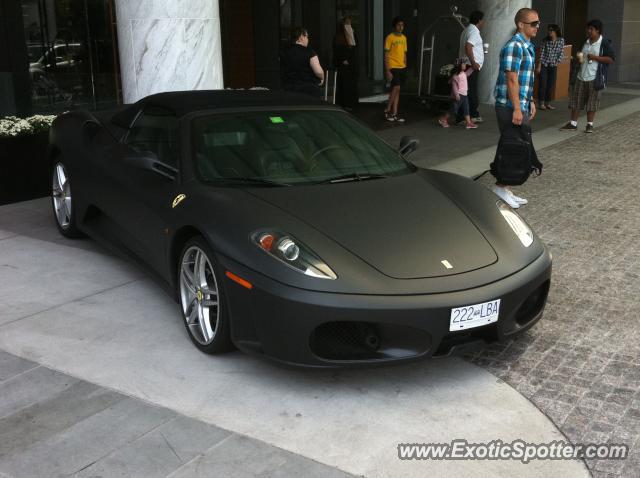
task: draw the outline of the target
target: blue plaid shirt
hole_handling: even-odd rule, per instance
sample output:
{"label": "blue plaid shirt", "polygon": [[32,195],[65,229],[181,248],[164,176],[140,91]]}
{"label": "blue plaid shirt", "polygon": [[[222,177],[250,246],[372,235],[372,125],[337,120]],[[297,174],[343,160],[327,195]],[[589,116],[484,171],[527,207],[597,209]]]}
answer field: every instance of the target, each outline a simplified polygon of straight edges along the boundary
{"label": "blue plaid shirt", "polygon": [[505,45],[500,52],[500,69],[494,93],[496,105],[514,108],[508,96],[507,86],[506,71],[516,72],[518,76],[519,90],[519,97],[522,111],[529,112],[529,105],[532,96],[534,84],[535,46],[520,33],[516,33]]}

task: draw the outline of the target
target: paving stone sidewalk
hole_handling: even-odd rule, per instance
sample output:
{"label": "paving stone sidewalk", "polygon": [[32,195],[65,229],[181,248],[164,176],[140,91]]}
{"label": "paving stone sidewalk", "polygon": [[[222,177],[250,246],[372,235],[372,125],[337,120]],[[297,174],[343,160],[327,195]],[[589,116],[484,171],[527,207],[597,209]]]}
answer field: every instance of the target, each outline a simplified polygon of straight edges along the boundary
{"label": "paving stone sidewalk", "polygon": [[345,478],[351,476],[336,469],[265,443],[184,416],[174,412],[47,368],[0,350],[0,474],[2,478],[29,478],[67,476],[81,478],[136,477],[167,476],[173,478],[204,477],[276,477]]}
{"label": "paving stone sidewalk", "polygon": [[[529,204],[519,210],[550,248],[554,261],[551,292],[544,317],[532,330],[513,342],[489,347],[468,356],[471,361],[482,366],[514,387],[543,411],[573,443],[627,443],[631,448],[631,456],[625,461],[586,460],[594,476],[640,477],[640,133],[640,113],[599,128],[590,136],[582,132],[567,132],[568,140],[538,152],[544,164],[544,174],[513,190],[529,199]],[[481,181],[490,186],[492,178],[487,175]]]}

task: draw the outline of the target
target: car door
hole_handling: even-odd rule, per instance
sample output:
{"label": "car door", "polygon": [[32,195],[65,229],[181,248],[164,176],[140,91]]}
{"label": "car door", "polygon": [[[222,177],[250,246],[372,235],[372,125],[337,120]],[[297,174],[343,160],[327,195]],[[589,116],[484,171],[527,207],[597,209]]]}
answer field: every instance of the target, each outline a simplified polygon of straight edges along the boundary
{"label": "car door", "polygon": [[[137,118],[121,142],[110,151],[107,160],[111,163],[110,174],[106,177],[108,192],[109,214],[117,225],[115,229],[123,245],[164,277],[166,273],[166,243],[169,225],[168,218],[174,198],[179,194],[178,170],[179,160],[179,121],[171,111],[157,106],[147,106]],[[175,180],[143,166],[142,162],[150,157],[154,157],[164,166],[163,171],[175,173]]]}

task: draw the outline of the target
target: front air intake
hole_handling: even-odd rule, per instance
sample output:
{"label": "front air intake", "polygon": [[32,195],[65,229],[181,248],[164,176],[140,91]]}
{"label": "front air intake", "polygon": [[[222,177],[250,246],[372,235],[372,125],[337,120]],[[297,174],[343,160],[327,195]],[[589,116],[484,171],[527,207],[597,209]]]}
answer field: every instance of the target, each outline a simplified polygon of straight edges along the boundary
{"label": "front air intake", "polygon": [[317,327],[311,334],[309,344],[313,353],[321,359],[335,361],[364,361],[406,358],[425,354],[431,346],[431,336],[423,330],[396,324],[380,323],[371,323],[359,321],[335,321],[325,323]]}

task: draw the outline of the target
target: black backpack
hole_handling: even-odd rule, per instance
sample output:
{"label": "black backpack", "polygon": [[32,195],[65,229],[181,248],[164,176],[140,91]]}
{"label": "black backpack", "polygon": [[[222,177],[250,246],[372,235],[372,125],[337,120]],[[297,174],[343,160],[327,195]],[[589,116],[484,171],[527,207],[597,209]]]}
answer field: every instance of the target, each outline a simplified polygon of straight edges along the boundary
{"label": "black backpack", "polygon": [[499,184],[514,186],[524,184],[531,174],[540,175],[542,172],[543,164],[539,161],[535,150],[532,143],[531,132],[530,126],[526,125],[517,126],[512,124],[509,128],[505,129],[500,138],[496,153],[494,160],[490,165],[491,174],[495,177]]}

